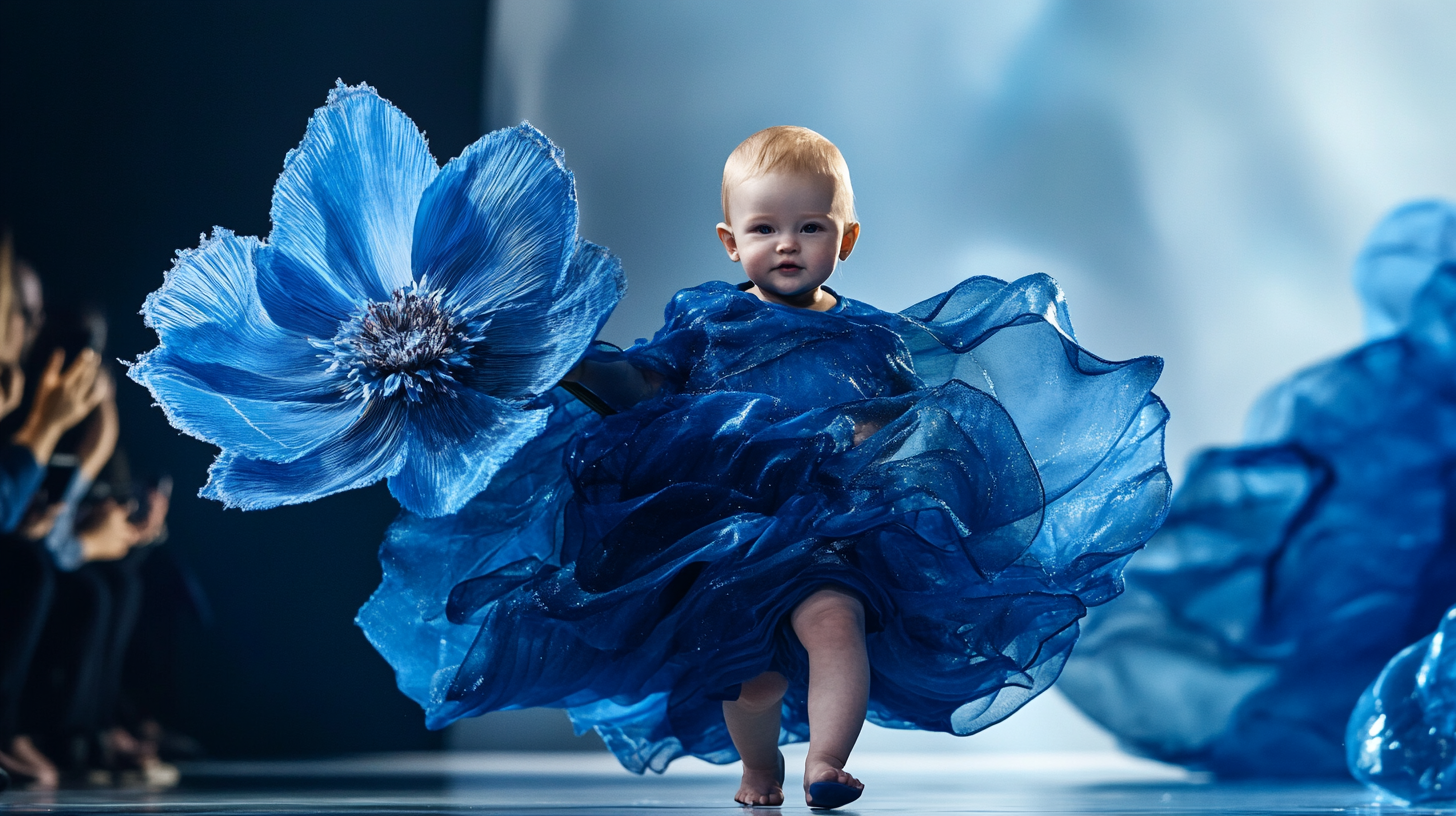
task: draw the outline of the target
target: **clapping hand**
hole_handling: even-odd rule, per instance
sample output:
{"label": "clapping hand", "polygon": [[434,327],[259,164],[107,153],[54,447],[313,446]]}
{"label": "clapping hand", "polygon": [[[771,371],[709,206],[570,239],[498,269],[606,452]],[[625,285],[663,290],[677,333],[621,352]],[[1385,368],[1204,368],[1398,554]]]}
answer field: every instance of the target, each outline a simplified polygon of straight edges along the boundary
{"label": "clapping hand", "polygon": [[111,379],[100,370],[100,354],[91,349],[83,349],[63,371],[64,352],[58,349],[52,354],[36,388],[35,400],[25,423],[12,440],[16,444],[30,448],[37,462],[48,462],[60,437],[94,410],[112,391]]}

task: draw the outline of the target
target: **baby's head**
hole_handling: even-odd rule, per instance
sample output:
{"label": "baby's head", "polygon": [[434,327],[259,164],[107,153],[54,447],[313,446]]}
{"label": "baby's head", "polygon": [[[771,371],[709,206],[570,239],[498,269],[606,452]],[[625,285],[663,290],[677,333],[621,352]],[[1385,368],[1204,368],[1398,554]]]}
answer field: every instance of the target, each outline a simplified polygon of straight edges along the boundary
{"label": "baby's head", "polygon": [[722,184],[723,222],[718,225],[718,234],[732,260],[743,263],[754,293],[765,300],[810,308],[828,309],[834,305],[833,298],[819,289],[840,261],[848,257],[859,234],[847,164],[837,148],[821,135],[803,127],[781,126],[758,131],[738,146],[726,161]]}

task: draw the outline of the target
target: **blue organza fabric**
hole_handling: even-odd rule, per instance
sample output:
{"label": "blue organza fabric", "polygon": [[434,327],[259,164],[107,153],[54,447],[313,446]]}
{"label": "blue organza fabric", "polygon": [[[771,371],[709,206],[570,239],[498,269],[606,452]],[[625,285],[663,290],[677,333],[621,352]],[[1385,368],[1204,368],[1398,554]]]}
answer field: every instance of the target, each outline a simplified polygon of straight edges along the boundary
{"label": "blue organza fabric", "polygon": [[1164,527],[1126,570],[1127,592],[1118,602],[1089,614],[1082,642],[1058,685],[1072,701],[1140,754],[1234,776],[1345,775],[1345,725],[1358,697],[1393,655],[1431,630],[1456,597],[1456,543],[1452,537],[1452,467],[1456,457],[1456,265],[1456,210],[1443,202],[1418,202],[1396,210],[1374,231],[1356,266],[1356,283],[1366,307],[1370,342],[1326,363],[1301,371],[1263,397],[1250,414],[1246,446],[1206,451],[1195,459]]}
{"label": "blue organza fabric", "polygon": [[869,719],[882,725],[970,734],[1006,717],[1057,679],[1087,608],[1117,596],[1124,562],[1158,528],[1171,492],[1161,453],[1166,410],[1151,390],[1162,366],[1155,357],[1115,363],[1094,357],[1076,345],[1059,288],[1039,275],[1010,283],[979,277],[896,315],[844,298],[827,313],[770,305],[729,284],[711,283],[677,294],[656,337],[626,350],[624,358],[665,382],[658,396],[618,414],[600,418],[557,391],[534,407],[551,413],[544,429],[503,466],[487,489],[452,517],[401,516],[381,549],[384,580],[357,620],[395,669],[400,687],[425,708],[431,728],[490,710],[538,706],[565,707],[579,729],[595,728],[627,769],[662,771],[673,758],[689,753],[719,764],[737,759],[720,710],[742,682],[770,669],[789,677],[781,741],[807,740],[806,658],[784,620],[795,604],[825,585],[848,589],[865,601],[872,675]]}
{"label": "blue organza fabric", "polygon": [[1379,675],[1373,685],[1362,694],[1348,723],[1346,746],[1349,769],[1357,779],[1409,803],[1456,799],[1456,652],[1451,639],[1456,636],[1456,607],[1446,613],[1435,632],[1400,652]]}

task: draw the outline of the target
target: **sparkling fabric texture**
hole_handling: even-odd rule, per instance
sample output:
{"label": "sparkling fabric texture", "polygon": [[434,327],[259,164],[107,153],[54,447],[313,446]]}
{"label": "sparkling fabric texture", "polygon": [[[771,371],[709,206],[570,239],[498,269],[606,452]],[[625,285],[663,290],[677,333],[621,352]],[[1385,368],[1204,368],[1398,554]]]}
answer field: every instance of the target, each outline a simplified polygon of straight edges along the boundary
{"label": "sparkling fabric texture", "polygon": [[1396,652],[1430,632],[1456,598],[1456,543],[1452,537],[1452,462],[1456,452],[1456,242],[1456,209],[1430,200],[1401,207],[1377,227],[1358,260],[1355,279],[1366,308],[1371,341],[1338,358],[1300,372],[1265,395],[1249,414],[1246,446],[1206,451],[1195,459],[1164,526],[1127,569],[1127,591],[1118,602],[1089,614],[1081,644],[1059,683],[1069,698],[1137,753],[1233,776],[1313,776],[1346,774],[1345,726],[1358,697]]}
{"label": "sparkling fabric texture", "polygon": [[130,377],[148,387],[174,427],[221,448],[202,495],[248,510],[304,502],[385,479],[401,505],[425,516],[452,513],[482,489],[513,454],[542,431],[548,412],[526,405],[550,389],[576,363],[625,290],[620,264],[604,250],[578,238],[574,183],[558,149],[528,124],[487,134],[440,169],[415,124],[368,87],[340,84],[314,115],[298,148],[290,152],[273,193],[272,232],[264,242],[219,228],[198,247],[179,254],[162,287],[148,298],[142,311],[161,343],[130,366]]}
{"label": "sparkling fabric texture", "polygon": [[565,706],[580,730],[595,728],[628,769],[660,771],[684,753],[723,763],[737,759],[720,712],[739,684],[771,668],[789,677],[781,741],[807,740],[806,657],[785,622],[788,611],[819,587],[836,586],[858,594],[867,608],[872,678],[869,718],[882,725],[970,734],[1001,720],[1053,683],[1067,658],[1086,609],[1120,593],[1123,563],[1158,528],[1171,492],[1161,453],[1165,408],[1151,391],[1162,365],[1155,357],[1114,363],[1094,357],[1076,345],[1059,288],[1039,275],[1011,283],[979,277],[896,315],[845,298],[825,313],[768,304],[726,283],[711,283],[678,293],[658,334],[620,354],[665,381],[659,395],[620,414],[597,418],[558,390],[531,407],[551,413],[545,425],[458,514],[439,518],[402,514],[381,549],[384,581],[357,619],[369,638],[396,669],[399,686],[424,707],[431,728],[497,708]]}

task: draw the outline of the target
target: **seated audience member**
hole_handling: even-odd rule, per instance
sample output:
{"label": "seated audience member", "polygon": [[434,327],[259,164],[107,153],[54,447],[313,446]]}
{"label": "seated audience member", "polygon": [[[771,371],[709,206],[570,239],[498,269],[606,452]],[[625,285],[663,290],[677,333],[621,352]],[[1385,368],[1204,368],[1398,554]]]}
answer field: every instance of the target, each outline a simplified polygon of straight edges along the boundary
{"label": "seated audience member", "polygon": [[[54,601],[25,688],[23,731],[34,737],[47,756],[76,778],[93,784],[113,781],[119,773],[150,784],[175,783],[176,769],[160,761],[154,749],[116,724],[117,697],[124,660],[143,595],[138,568],[146,553],[136,549],[157,540],[163,532],[169,497],[156,489],[147,495],[145,513],[131,495],[125,463],[115,455],[120,428],[113,394],[109,393],[75,437],[64,442],[52,461],[52,471],[68,475],[63,486],[45,492],[22,534],[41,538],[56,568]],[[105,324],[97,312],[81,312],[56,318],[39,343],[42,348],[56,346],[70,353],[81,348],[101,349],[105,342]]]}
{"label": "seated audience member", "polygon": [[[45,475],[45,464],[49,462],[61,437],[93,411],[108,394],[109,382],[101,373],[99,353],[89,350],[74,355],[68,366],[63,354],[52,355],[35,381],[24,420],[9,436],[10,442],[0,450],[0,771],[5,777],[49,787],[58,783],[55,768],[18,729],[22,700],[33,657],[52,605],[55,583],[55,565],[40,540],[15,533]],[[0,418],[15,411],[22,401],[24,380],[22,362],[37,333],[41,310],[38,281],[33,272],[15,260],[9,240],[0,241]]]}

